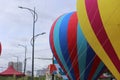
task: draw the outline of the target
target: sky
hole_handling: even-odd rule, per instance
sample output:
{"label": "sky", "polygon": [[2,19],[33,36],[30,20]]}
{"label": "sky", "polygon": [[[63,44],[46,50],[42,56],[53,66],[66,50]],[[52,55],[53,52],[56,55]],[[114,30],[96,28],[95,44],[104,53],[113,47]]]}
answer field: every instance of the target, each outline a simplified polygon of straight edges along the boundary
{"label": "sky", "polygon": [[[2,45],[2,52],[0,58],[0,71],[2,71],[6,69],[8,65],[8,62],[12,61],[16,62],[18,57],[18,60],[23,63],[24,62],[25,48],[17,45],[19,44],[27,46],[27,59],[27,66],[26,70],[31,70],[32,65],[32,61],[30,58],[32,56],[32,46],[30,45],[30,41],[32,38],[32,34],[33,24],[33,17],[29,10],[21,9],[17,7],[19,6],[26,7],[32,9],[35,7],[36,12],[38,15],[38,19],[36,23],[35,30],[35,34],[40,34],[38,33],[46,32],[46,34],[36,37],[35,42],[35,55],[34,53],[35,58],[52,58],[52,54],[49,43],[49,35],[51,27],[54,21],[60,16],[65,13],[70,13],[68,12],[76,11],[76,0],[0,0],[0,41]],[[34,68],[36,70],[40,69],[45,68],[50,64],[53,62],[51,61],[36,59],[35,59]]]}

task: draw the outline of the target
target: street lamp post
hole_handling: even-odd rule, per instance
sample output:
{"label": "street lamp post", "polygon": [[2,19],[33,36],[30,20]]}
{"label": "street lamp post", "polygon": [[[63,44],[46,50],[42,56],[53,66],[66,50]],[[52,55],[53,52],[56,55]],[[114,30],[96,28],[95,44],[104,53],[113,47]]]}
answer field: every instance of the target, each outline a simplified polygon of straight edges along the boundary
{"label": "street lamp post", "polygon": [[33,10],[29,8],[19,6],[19,8],[29,10],[31,13],[33,17],[33,34],[32,39],[33,37],[32,44],[33,42],[32,47],[32,80],[34,80],[34,45],[35,39],[34,41],[35,31],[35,23],[37,22],[38,16],[36,12],[34,7],[34,10]]}
{"label": "street lamp post", "polygon": [[27,46],[19,44],[17,45],[20,46],[24,48],[25,48],[25,54],[24,65],[24,75],[26,71],[26,56],[27,50]]}
{"label": "street lamp post", "polygon": [[32,80],[34,80],[34,50],[35,38],[41,35],[47,34],[44,32],[41,33],[36,35],[34,33],[34,35],[31,39],[30,43],[32,47]]}
{"label": "street lamp post", "polygon": [[34,7],[34,10],[33,10],[29,8],[19,6],[19,8],[24,9],[26,9],[30,11],[33,17],[33,33],[32,38],[30,42],[32,47],[32,80],[34,80],[34,51],[35,39],[37,36],[46,34],[47,33],[43,32],[39,34],[35,35],[35,23],[37,22],[38,16],[36,12]]}

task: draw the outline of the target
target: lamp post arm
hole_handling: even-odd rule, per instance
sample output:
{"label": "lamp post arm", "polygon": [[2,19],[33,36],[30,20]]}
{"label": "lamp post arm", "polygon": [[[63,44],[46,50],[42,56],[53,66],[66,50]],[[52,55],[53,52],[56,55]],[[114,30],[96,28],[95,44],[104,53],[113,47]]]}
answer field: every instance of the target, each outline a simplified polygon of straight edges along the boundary
{"label": "lamp post arm", "polygon": [[25,9],[29,11],[31,11],[29,12],[33,15],[31,16],[35,16],[34,22],[37,22],[38,18],[38,14],[36,13],[35,9],[33,10],[29,8],[20,6],[18,6],[18,8]]}
{"label": "lamp post arm", "polygon": [[20,44],[17,45],[20,46],[24,48],[25,48],[25,59],[26,59],[27,47],[27,46]]}
{"label": "lamp post arm", "polygon": [[29,10],[31,13],[33,17],[33,37],[32,35],[33,39],[32,42],[33,40],[32,49],[32,78],[30,79],[34,80],[34,46],[35,38],[34,40],[35,30],[35,24],[38,18],[38,16],[36,12],[35,11],[35,7],[34,9],[34,10],[33,10],[29,8],[19,6],[19,8]]}
{"label": "lamp post arm", "polygon": [[[34,39],[39,36],[42,35],[46,34],[46,32],[41,32],[43,33],[40,33],[34,36]],[[33,40],[33,36],[30,41],[30,43],[33,47],[33,42],[32,44]]]}
{"label": "lamp post arm", "polygon": [[24,74],[26,71],[26,56],[27,50],[27,46],[20,44],[17,45],[20,46],[24,48],[25,48],[25,54],[24,65]]}

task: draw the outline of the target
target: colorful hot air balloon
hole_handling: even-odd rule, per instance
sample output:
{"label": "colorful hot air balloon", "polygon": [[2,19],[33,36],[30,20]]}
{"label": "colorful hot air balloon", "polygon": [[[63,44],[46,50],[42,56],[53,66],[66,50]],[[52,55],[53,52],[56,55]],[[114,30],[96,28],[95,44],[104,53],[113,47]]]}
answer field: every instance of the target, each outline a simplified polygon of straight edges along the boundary
{"label": "colorful hot air balloon", "polygon": [[77,10],[79,22],[81,26],[82,31],[88,42],[98,56],[104,63],[111,72],[116,78],[118,80],[120,80],[120,36],[119,38],[120,32],[120,0],[77,0]]}
{"label": "colorful hot air balloon", "polygon": [[2,51],[2,46],[0,42],[0,56]]}
{"label": "colorful hot air balloon", "polygon": [[50,33],[50,45],[53,53],[56,59],[66,74],[68,76],[69,80],[96,80],[96,78],[100,75],[102,71],[105,66],[104,65],[101,61],[95,54],[94,52],[85,39],[80,28],[80,25],[79,25],[76,12],[70,12],[72,13],[65,14],[61,16],[53,23]]}

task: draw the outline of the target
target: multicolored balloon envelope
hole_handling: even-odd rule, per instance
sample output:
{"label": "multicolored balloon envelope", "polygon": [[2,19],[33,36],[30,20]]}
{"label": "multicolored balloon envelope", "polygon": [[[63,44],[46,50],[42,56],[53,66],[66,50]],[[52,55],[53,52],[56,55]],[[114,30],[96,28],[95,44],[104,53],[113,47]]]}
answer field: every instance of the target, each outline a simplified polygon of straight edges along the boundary
{"label": "multicolored balloon envelope", "polygon": [[70,12],[72,13],[65,14],[61,16],[53,23],[50,33],[50,45],[53,53],[58,62],[66,74],[68,76],[69,80],[96,80],[97,78],[101,73],[105,67],[104,65],[98,57],[97,57],[92,49],[87,42],[83,35],[79,25],[76,12]]}
{"label": "multicolored balloon envelope", "polygon": [[2,46],[0,42],[0,56],[2,51]]}
{"label": "multicolored balloon envelope", "polygon": [[103,61],[106,66],[111,72],[114,75],[117,80],[120,80],[120,0],[77,0],[77,10],[79,22],[81,26],[82,31],[88,42],[93,49],[101,60]]}

